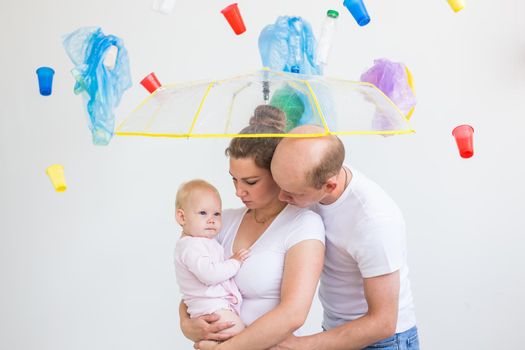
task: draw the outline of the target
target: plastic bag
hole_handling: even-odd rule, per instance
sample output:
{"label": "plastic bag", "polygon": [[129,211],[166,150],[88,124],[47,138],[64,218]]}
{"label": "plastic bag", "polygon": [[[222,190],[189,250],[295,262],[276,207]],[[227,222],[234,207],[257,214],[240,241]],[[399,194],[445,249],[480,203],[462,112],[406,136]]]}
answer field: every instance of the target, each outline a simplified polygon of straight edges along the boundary
{"label": "plastic bag", "polygon": [[[360,79],[364,82],[368,82],[373,84],[383,92],[400,110],[409,120],[409,118],[416,103],[416,98],[412,87],[410,86],[408,70],[404,64],[390,61],[387,59],[376,59],[372,67],[362,74]],[[387,117],[376,111],[376,115],[373,121],[373,128],[380,130],[387,130],[392,128],[391,123]]]}
{"label": "plastic bag", "polygon": [[[113,109],[117,107],[124,92],[131,87],[131,78],[127,51],[121,39],[112,35],[104,35],[100,27],[84,27],[69,34],[63,39],[63,44],[68,55],[76,67],[71,70],[76,82],[74,88],[75,94],[83,94],[89,118],[89,127],[92,133],[92,137],[94,145],[108,145],[113,135],[115,123]],[[103,62],[107,54],[111,52],[111,47],[117,47],[116,59],[113,66],[106,66]]]}
{"label": "plastic bag", "polygon": [[267,26],[261,31],[258,42],[262,62],[264,66],[276,71],[281,71],[297,73],[308,75],[318,75],[322,74],[322,69],[319,65],[315,64],[314,57],[317,45],[316,39],[308,22],[299,17],[279,16],[275,23]]}
{"label": "plastic bag", "polygon": [[409,84],[407,70],[404,64],[390,61],[387,59],[374,60],[374,66],[373,66],[361,75],[361,81],[372,83],[377,87],[396,104],[399,109],[406,115],[409,113],[410,109],[414,107],[416,103],[416,99],[413,91]]}

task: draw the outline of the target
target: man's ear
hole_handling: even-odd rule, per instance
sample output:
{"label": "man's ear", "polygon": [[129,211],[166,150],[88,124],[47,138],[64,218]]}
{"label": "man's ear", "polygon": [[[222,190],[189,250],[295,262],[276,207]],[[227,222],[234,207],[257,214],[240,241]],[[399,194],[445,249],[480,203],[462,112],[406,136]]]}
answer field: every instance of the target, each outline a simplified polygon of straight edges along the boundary
{"label": "man's ear", "polygon": [[184,225],[186,220],[185,219],[185,215],[184,210],[179,208],[179,209],[176,210],[175,215],[176,220],[179,224],[179,225],[183,226]]}
{"label": "man's ear", "polygon": [[337,176],[333,176],[326,180],[325,184],[323,184],[323,190],[328,194],[332,193],[337,187]]}

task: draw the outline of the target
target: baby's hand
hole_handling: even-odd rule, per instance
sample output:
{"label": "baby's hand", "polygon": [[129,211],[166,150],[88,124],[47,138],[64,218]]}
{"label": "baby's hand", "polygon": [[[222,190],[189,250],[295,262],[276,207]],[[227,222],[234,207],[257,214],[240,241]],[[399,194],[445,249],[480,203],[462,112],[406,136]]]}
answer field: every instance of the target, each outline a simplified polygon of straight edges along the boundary
{"label": "baby's hand", "polygon": [[250,251],[246,249],[241,249],[238,251],[233,255],[232,255],[231,259],[233,259],[237,260],[242,263],[243,262],[248,258]]}

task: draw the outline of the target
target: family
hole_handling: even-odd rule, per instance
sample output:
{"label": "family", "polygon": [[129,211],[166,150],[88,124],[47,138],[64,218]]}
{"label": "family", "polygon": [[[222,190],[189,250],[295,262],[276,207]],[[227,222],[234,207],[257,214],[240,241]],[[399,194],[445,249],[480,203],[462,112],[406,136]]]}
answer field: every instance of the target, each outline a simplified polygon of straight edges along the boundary
{"label": "family", "polygon": [[[355,169],[344,163],[346,149],[335,135],[315,138],[288,137],[282,138],[233,138],[226,151],[236,196],[245,204],[243,208],[222,210],[219,192],[210,184],[201,180],[194,180],[181,185],[177,194],[176,218],[183,231],[175,249],[176,276],[183,297],[179,309],[181,329],[184,335],[195,342],[195,349],[237,350],[384,349],[420,349],[408,274],[405,225],[401,210],[380,187]],[[248,126],[241,133],[285,133],[286,115],[275,107],[264,105],[256,108]],[[301,329],[307,317],[318,283],[320,300],[324,311],[321,333],[303,336]],[[311,125],[302,125],[289,132],[296,134],[322,133],[324,129]]]}

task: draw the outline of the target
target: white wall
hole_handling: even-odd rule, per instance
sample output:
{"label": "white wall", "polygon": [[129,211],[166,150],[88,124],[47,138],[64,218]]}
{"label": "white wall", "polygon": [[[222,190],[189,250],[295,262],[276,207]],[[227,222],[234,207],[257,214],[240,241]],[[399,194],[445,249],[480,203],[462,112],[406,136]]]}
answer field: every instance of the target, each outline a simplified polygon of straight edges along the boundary
{"label": "white wall", "polygon": [[[191,349],[178,328],[178,294],[170,255],[179,231],[172,217],[174,192],[182,180],[203,176],[220,187],[227,207],[240,205],[233,195],[223,152],[227,140],[184,140],[133,138],[115,138],[109,147],[94,147],[91,142],[80,97],[72,95],[73,79],[69,72],[72,66],[61,45],[61,36],[81,26],[94,25],[123,38],[130,54],[134,86],[125,94],[117,114],[125,117],[146,95],[138,81],[153,70],[163,82],[187,81],[248,71],[260,66],[256,41],[261,28],[283,14],[302,15],[318,30],[327,8],[341,10],[340,24],[327,75],[355,80],[376,58],[385,57],[408,64],[415,76],[419,102],[413,118],[414,135],[384,138],[377,136],[344,137],[349,162],[377,181],[396,199],[405,213],[408,229],[411,278],[423,348],[428,349],[477,349],[520,348],[524,309],[525,275],[520,265],[524,247],[525,169],[523,164],[525,113],[525,3],[521,0],[469,0],[464,11],[455,15],[444,0],[367,0],[372,23],[360,29],[338,1],[275,0],[239,1],[249,32],[236,38],[218,12],[228,1],[179,0],[174,14],[165,17],[150,10],[152,0],[38,1],[0,2],[1,55],[0,114],[0,349]],[[475,127],[475,156],[467,161],[459,158],[451,133],[453,126],[467,122]],[[38,95],[35,68],[48,64],[56,69],[53,95],[45,98]],[[55,194],[43,170],[52,163],[64,164],[69,187],[66,193]],[[316,299],[307,327],[317,331],[322,311]]]}

